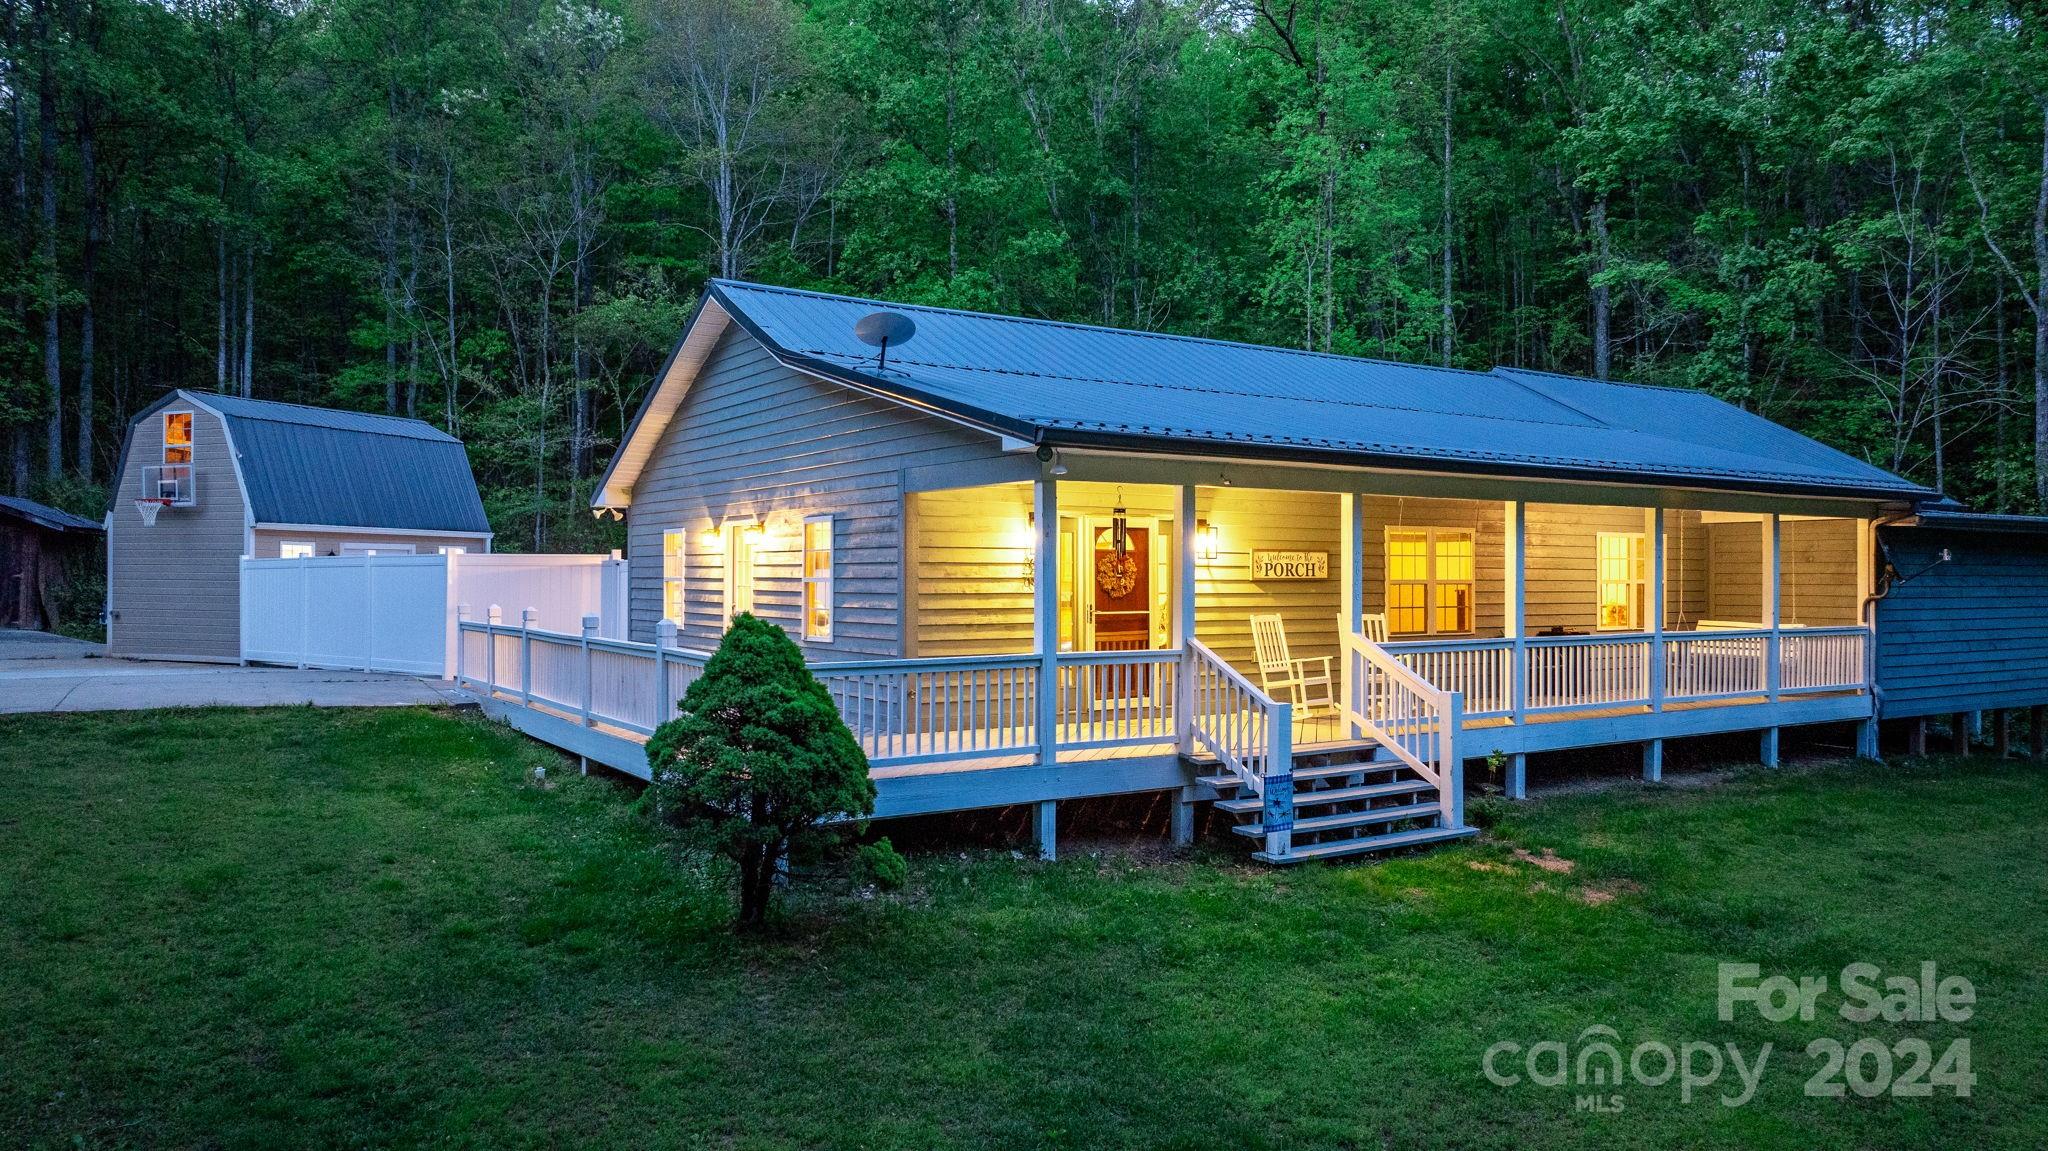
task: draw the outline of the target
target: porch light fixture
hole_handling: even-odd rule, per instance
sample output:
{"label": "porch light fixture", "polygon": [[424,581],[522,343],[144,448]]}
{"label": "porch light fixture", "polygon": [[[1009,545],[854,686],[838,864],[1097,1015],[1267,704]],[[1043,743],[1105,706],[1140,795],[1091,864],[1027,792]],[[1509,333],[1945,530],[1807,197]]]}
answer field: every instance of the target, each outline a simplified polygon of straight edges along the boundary
{"label": "porch light fixture", "polygon": [[1219,543],[1218,529],[1207,520],[1199,520],[1196,527],[1195,546],[1197,558],[1206,561],[1213,561],[1218,557]]}
{"label": "porch light fixture", "polygon": [[757,520],[749,524],[743,528],[741,534],[744,541],[748,546],[759,546],[765,537],[766,531],[762,523]]}
{"label": "porch light fixture", "polygon": [[1052,452],[1052,466],[1049,473],[1055,476],[1063,476],[1068,474],[1068,468],[1060,454],[1056,450]]}

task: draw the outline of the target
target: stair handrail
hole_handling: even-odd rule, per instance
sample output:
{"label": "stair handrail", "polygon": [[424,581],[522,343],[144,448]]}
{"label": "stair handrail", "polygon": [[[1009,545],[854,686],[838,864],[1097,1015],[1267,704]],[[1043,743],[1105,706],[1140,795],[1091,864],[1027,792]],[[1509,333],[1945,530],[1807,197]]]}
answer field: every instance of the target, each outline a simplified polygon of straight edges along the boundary
{"label": "stair handrail", "polygon": [[1294,817],[1292,747],[1293,732],[1292,703],[1275,700],[1202,642],[1190,638],[1186,647],[1193,704],[1179,720],[1188,726],[1193,744],[1211,753],[1225,770],[1236,776],[1244,788],[1261,799],[1266,855],[1271,858],[1282,858],[1289,854]]}
{"label": "stair handrail", "polygon": [[1463,827],[1463,763],[1456,746],[1462,719],[1462,694],[1438,688],[1360,632],[1339,633],[1346,662],[1344,720],[1389,750],[1408,767],[1437,788],[1444,827]]}

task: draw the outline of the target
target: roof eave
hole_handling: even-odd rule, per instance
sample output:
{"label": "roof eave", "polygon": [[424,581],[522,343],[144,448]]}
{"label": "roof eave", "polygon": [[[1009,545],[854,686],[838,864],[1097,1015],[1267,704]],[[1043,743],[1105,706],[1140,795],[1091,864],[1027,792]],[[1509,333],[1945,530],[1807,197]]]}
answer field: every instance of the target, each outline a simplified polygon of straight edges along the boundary
{"label": "roof eave", "polygon": [[1628,486],[1697,488],[1760,495],[1784,495],[1868,501],[1890,504],[1909,504],[1935,494],[1929,489],[1873,487],[1776,480],[1762,481],[1710,475],[1645,472],[1622,469],[1529,464],[1319,448],[1296,445],[1225,441],[1060,429],[1037,436],[1038,441],[1057,448],[1096,449],[1371,468],[1401,471],[1430,471],[1489,477],[1608,483]]}

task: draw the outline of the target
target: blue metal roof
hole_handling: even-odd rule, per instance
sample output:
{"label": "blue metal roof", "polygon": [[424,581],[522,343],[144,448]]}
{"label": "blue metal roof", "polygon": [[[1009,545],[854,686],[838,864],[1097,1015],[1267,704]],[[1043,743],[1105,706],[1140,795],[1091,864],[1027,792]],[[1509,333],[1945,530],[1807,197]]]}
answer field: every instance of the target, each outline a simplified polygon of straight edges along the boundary
{"label": "blue metal roof", "polygon": [[[1229,342],[845,297],[715,279],[709,294],[755,337],[796,365],[901,397],[1017,437],[1057,446],[1102,446],[1519,474],[1812,492],[1893,499],[1926,497],[1928,490],[1704,393],[1501,368],[1472,372]],[[918,332],[877,369],[875,350],[854,337],[855,321],[884,308],[910,315]]]}
{"label": "blue metal roof", "polygon": [[246,493],[255,522],[486,533],[490,530],[462,442],[419,420],[193,392],[189,398],[223,416],[239,460]]}
{"label": "blue metal roof", "polygon": [[56,508],[23,498],[0,495],[0,513],[14,516],[47,529],[61,532],[76,531],[98,533],[104,531],[101,524]]}

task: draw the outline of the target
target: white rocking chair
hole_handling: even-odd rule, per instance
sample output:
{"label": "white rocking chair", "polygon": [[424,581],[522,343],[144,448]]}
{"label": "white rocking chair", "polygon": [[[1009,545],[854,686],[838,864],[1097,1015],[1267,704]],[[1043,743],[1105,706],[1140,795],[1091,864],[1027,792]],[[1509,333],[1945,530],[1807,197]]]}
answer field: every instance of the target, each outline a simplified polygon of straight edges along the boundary
{"label": "white rocking chair", "polygon": [[[1334,712],[1336,708],[1331,656],[1296,659],[1290,656],[1282,617],[1276,614],[1250,616],[1256,658],[1263,691],[1278,700],[1284,691],[1288,700],[1306,713],[1320,708]],[[1311,697],[1316,688],[1320,690],[1320,699]]]}
{"label": "white rocking chair", "polygon": [[1388,622],[1386,614],[1366,614],[1361,617],[1361,631],[1366,639],[1376,645],[1385,645],[1388,641]]}

